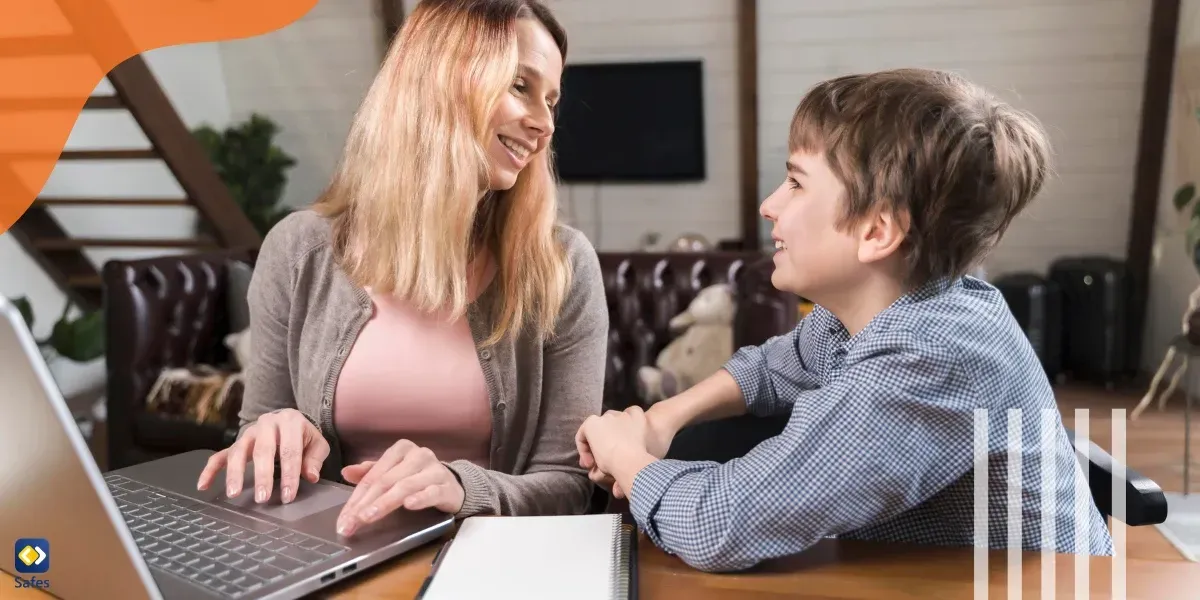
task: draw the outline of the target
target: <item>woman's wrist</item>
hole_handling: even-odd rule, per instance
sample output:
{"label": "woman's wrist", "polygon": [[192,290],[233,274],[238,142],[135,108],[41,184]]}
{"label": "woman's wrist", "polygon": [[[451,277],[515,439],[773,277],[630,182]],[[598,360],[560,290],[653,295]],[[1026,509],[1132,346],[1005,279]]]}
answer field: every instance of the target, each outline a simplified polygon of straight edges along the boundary
{"label": "woman's wrist", "polygon": [[477,514],[489,512],[487,497],[482,491],[486,483],[482,469],[472,463],[465,461],[441,461],[444,466],[454,475],[463,493],[462,504],[454,514],[457,518],[465,518]]}

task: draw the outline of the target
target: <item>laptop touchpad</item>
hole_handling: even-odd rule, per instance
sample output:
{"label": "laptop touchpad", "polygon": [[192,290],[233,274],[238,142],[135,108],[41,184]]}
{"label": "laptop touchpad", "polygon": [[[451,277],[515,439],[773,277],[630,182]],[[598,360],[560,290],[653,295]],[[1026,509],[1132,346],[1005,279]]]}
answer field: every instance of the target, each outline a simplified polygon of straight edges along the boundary
{"label": "laptop touchpad", "polygon": [[352,491],[320,483],[314,484],[301,480],[296,498],[291,503],[283,504],[280,498],[280,491],[277,484],[273,490],[271,498],[264,504],[254,503],[253,488],[243,490],[242,494],[232,499],[222,498],[222,502],[258,512],[285,521],[296,521],[325,510],[342,505],[350,498]]}

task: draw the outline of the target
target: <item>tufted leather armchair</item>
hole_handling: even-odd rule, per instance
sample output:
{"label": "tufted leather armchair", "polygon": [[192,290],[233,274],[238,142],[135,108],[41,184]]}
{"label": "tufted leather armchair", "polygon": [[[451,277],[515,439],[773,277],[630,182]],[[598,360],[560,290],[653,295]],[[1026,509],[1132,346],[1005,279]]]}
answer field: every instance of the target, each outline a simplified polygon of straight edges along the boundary
{"label": "tufted leather armchair", "polygon": [[791,330],[798,321],[798,298],[774,288],[769,281],[773,268],[770,257],[758,252],[654,253],[601,253],[599,255],[610,316],[610,328],[604,399],[606,409],[623,409],[638,402],[636,374],[640,367],[654,364],[658,354],[673,338],[668,326],[670,319],[686,308],[700,290],[717,283],[731,283],[737,304],[734,326],[734,348],[761,343],[770,337]]}
{"label": "tufted leather armchair", "polygon": [[229,252],[158,257],[138,260],[113,260],[106,263],[102,272],[105,294],[107,385],[108,468],[114,469],[193,449],[220,449],[228,445],[237,431],[166,419],[144,410],[144,401],[162,368],[191,366],[201,363],[222,367],[232,360],[222,340],[229,330],[227,261],[232,258],[249,262],[251,258]]}

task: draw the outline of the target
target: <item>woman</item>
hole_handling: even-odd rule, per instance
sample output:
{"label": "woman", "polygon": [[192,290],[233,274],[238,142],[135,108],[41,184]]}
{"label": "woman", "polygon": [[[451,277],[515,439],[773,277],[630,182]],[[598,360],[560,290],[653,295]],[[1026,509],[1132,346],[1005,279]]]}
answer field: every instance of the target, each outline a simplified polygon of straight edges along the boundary
{"label": "woman", "polygon": [[559,225],[549,147],[566,49],[565,33],[547,9],[533,0],[426,0],[418,4],[398,34],[353,123],[338,171],[314,209],[293,214],[273,228],[262,244],[250,290],[253,361],[247,369],[239,440],[210,459],[197,484],[205,490],[223,466],[229,496],[240,495],[247,461],[252,459],[256,502],[270,499],[275,458],[279,460],[281,502],[293,501],[300,477],[314,483],[321,475],[357,485],[337,524],[342,536],[395,510],[433,508],[459,516],[581,513],[588,506],[592,485],[578,462],[573,436],[586,417],[600,412],[608,320],[598,260],[591,245],[578,231]]}

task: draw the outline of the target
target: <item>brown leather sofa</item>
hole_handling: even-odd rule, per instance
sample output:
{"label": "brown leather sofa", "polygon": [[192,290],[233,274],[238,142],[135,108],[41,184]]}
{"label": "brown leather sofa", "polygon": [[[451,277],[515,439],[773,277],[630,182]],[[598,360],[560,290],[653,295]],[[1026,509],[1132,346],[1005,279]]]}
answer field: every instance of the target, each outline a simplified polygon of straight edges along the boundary
{"label": "brown leather sofa", "polygon": [[208,253],[125,261],[107,261],[102,271],[105,292],[108,468],[114,469],[193,449],[219,449],[228,445],[235,433],[234,429],[199,425],[186,421],[166,418],[145,411],[145,400],[162,369],[200,365],[227,366],[233,360],[222,339],[230,332],[230,312],[227,304],[229,259],[250,262],[244,254]]}
{"label": "brown leather sofa", "polygon": [[[604,396],[604,408],[620,410],[639,403],[636,373],[641,366],[654,365],[658,353],[674,338],[668,327],[670,319],[686,308],[699,292],[707,286],[719,283],[731,283],[736,302],[733,348],[762,343],[771,337],[791,330],[798,321],[798,297],[775,289],[769,281],[773,268],[770,257],[758,252],[720,251],[703,253],[599,253],[610,317],[610,332]],[[684,430],[672,442],[668,458],[687,458],[712,452],[712,447],[726,447],[744,452],[761,440],[782,428],[781,420],[743,417],[710,422]],[[592,500],[592,511],[628,513],[627,500],[612,498],[607,491],[597,487]]]}
{"label": "brown leather sofa", "polygon": [[[222,340],[230,331],[227,272],[229,258],[250,262],[250,258],[237,254],[211,253],[108,262],[103,269],[107,335],[107,391],[109,463],[111,469],[193,449],[219,449],[228,446],[236,431],[232,429],[197,425],[148,413],[143,403],[162,368],[192,366],[201,363],[218,366],[230,364],[231,357]],[[738,304],[735,320],[734,346],[759,343],[794,326],[797,318],[796,297],[775,290],[770,283],[770,259],[757,252],[714,252],[698,254],[664,253],[600,253],[611,324],[604,400],[606,408],[621,409],[637,401],[635,375],[640,366],[653,364],[657,355],[672,337],[667,327],[670,318],[685,308],[702,288],[715,283],[733,283]]]}
{"label": "brown leather sofa", "polygon": [[778,291],[770,284],[771,259],[762,253],[733,251],[697,253],[599,253],[610,317],[610,332],[604,403],[606,408],[620,410],[638,402],[636,373],[641,366],[654,365],[658,354],[674,338],[667,326],[672,317],[683,311],[701,290],[710,285],[721,283],[732,284],[737,305],[734,324],[734,348],[761,343],[770,337],[793,329],[798,319],[798,299],[793,295]]}

